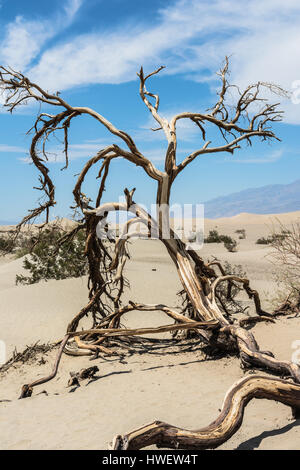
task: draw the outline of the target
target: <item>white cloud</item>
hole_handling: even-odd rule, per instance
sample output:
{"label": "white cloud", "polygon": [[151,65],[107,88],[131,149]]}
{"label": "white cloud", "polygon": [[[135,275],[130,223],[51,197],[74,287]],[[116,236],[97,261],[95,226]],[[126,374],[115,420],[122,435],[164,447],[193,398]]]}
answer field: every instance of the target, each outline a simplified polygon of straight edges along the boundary
{"label": "white cloud", "polygon": [[264,164],[273,163],[279,160],[283,157],[285,152],[283,149],[278,149],[280,150],[275,150],[272,152],[268,154],[264,154],[263,156],[256,156],[258,155],[250,156],[245,156],[245,158],[241,158],[237,159],[234,157],[227,157],[226,156],[225,161],[229,161],[235,163],[250,164],[248,163],[260,164]]}
{"label": "white cloud", "polygon": [[[49,89],[61,90],[84,84],[101,83],[120,83],[135,79],[138,68],[142,63],[148,70],[162,63],[169,67],[163,73],[183,73],[197,81],[211,81],[214,71],[218,69],[225,55],[231,55],[232,71],[232,80],[242,86],[259,80],[277,82],[289,90],[294,80],[300,79],[299,63],[300,59],[300,4],[298,0],[287,0],[283,3],[278,0],[253,0],[246,5],[238,0],[180,0],[159,11],[158,21],[154,25],[140,24],[134,28],[130,25],[110,31],[81,35],[45,51],[37,64],[29,69],[30,76]],[[288,105],[288,122],[300,122],[300,107]]]}
{"label": "white cloud", "polygon": [[[68,148],[68,156],[69,160],[74,160],[80,158],[90,158],[97,154],[99,151],[107,146],[117,142],[117,139],[110,138],[104,139],[98,139],[94,141],[86,141],[80,144],[70,144]],[[63,151],[63,146],[53,146],[49,145],[46,149],[46,153],[48,158],[48,163],[56,163],[65,162],[65,155]],[[30,157],[22,157],[18,160],[28,163],[32,161]],[[1,150],[1,144],[0,146],[0,152]]]}
{"label": "white cloud", "polygon": [[[243,155],[236,153],[230,157],[224,153],[220,154],[224,162],[248,164],[264,164],[276,162],[280,159],[287,153],[291,153],[290,149],[276,149],[259,157],[254,150],[244,151]],[[88,140],[79,144],[69,144],[68,157],[70,161],[82,158],[87,159],[91,158],[97,154],[103,148],[114,143],[119,143],[118,139],[101,138],[93,140]],[[149,148],[144,138],[142,138],[143,144],[141,151],[147,158],[156,163],[160,164],[164,162],[167,148],[167,144],[158,146],[156,141]],[[195,150],[197,146],[195,142],[188,133],[186,137],[181,139],[187,145],[180,146],[177,152],[177,163],[181,161]],[[54,146],[48,146],[47,151],[48,163],[58,163],[60,164],[65,162],[65,155],[62,147]],[[20,147],[0,144],[0,152],[10,152],[28,154],[27,150]],[[32,163],[31,157],[27,156],[18,158],[24,163]]]}
{"label": "white cloud", "polygon": [[51,31],[48,30],[43,23],[32,22],[24,20],[22,17],[18,16],[13,23],[8,24],[6,28],[6,34],[1,43],[0,55],[1,61],[4,65],[9,65],[17,70],[23,70],[38,53],[44,43],[51,35]]}
{"label": "white cloud", "polygon": [[75,16],[82,5],[84,0],[70,0],[68,1],[67,1],[63,8],[65,12],[68,22],[72,22]]}
{"label": "white cloud", "polygon": [[27,150],[21,147],[17,146],[13,146],[4,144],[0,144],[0,152],[5,153],[26,153],[27,151]]}
{"label": "white cloud", "polygon": [[[238,0],[179,0],[159,11],[150,24],[145,22],[134,26],[125,23],[117,28],[113,26],[102,31],[78,35],[45,50],[45,45],[48,39],[70,24],[81,6],[83,0],[68,0],[61,13],[50,20],[32,21],[19,17],[12,23],[8,25],[0,50],[0,60],[24,71],[32,78],[46,88],[54,91],[96,83],[120,83],[136,79],[136,72],[142,63],[148,71],[161,64],[167,65],[167,69],[161,73],[171,74],[180,73],[196,81],[209,81],[215,88],[214,73],[219,67],[225,55],[231,55],[232,82],[245,86],[258,80],[275,82],[290,90],[293,82],[300,79],[299,63],[300,59],[300,0],[252,0],[246,4]],[[288,102],[284,104],[286,112],[285,121],[291,123],[300,123],[300,106]]]}
{"label": "white cloud", "polygon": [[83,0],[68,0],[63,10],[63,13],[59,13],[50,19],[29,20],[21,16],[17,16],[14,21],[8,24],[5,29],[5,33],[0,43],[0,60],[3,65],[8,65],[19,71],[25,71],[26,67],[37,57],[47,40],[55,36],[58,32],[67,27],[71,24],[77,12],[81,5]]}
{"label": "white cloud", "polygon": [[[73,144],[69,145],[68,154],[69,161],[81,158],[90,158],[97,154],[100,150],[113,143],[114,143],[114,139],[99,139],[95,141],[87,141],[81,144]],[[156,147],[158,146],[152,146],[154,147],[141,149],[144,155],[153,162],[163,162],[165,158],[166,146]],[[65,155],[61,147],[49,147],[47,150],[48,163],[58,163],[65,162]],[[0,152],[6,149],[10,152],[26,153],[25,150],[18,147],[3,146],[3,150],[0,144]],[[178,153],[179,158],[187,155],[194,150],[191,148],[182,148]],[[30,157],[20,157],[19,160],[25,163],[29,163],[32,161]]]}

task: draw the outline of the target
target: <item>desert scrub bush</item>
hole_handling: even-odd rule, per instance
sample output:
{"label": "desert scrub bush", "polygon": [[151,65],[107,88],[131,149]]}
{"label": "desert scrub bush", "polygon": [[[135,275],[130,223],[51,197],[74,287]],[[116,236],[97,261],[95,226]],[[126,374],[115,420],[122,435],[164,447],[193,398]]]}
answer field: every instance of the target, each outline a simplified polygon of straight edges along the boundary
{"label": "desert scrub bush", "polygon": [[246,237],[246,230],[244,229],[239,229],[234,232],[237,233],[239,235],[239,239],[245,239]]}
{"label": "desert scrub bush", "polygon": [[287,230],[283,224],[280,224],[280,233],[273,233],[269,238],[269,243],[272,250],[268,257],[275,267],[274,275],[274,279],[279,288],[277,298],[274,298],[275,303],[279,304],[287,299],[300,305],[300,222],[291,223],[291,229]]}
{"label": "desert scrub bush", "polygon": [[222,237],[223,239],[224,247],[230,252],[236,252],[237,250],[237,241],[233,239],[229,236],[224,236]]}
{"label": "desert scrub bush", "polygon": [[38,240],[37,236],[35,236],[31,233],[30,235],[30,232],[27,236],[23,235],[24,236],[19,236],[17,240],[17,244],[14,248],[14,255],[16,259],[17,259],[24,256],[29,254],[33,252],[34,247]]}
{"label": "desert scrub bush", "polygon": [[204,243],[224,243],[224,247],[230,252],[236,252],[237,250],[237,241],[227,235],[223,235],[219,234],[217,230],[210,230],[209,233],[208,237],[204,239]]}
{"label": "desert scrub bush", "polygon": [[262,237],[258,239],[257,239],[255,243],[258,244],[266,245],[270,243],[270,242],[269,238]]}
{"label": "desert scrub bush", "polygon": [[11,250],[12,246],[12,240],[10,238],[3,236],[1,236],[0,239],[0,254],[3,254]]}
{"label": "desert scrub bush", "polygon": [[53,227],[47,229],[41,233],[33,248],[31,253],[24,258],[23,268],[31,273],[27,276],[21,275],[16,275],[16,284],[33,284],[42,280],[57,279],[64,279],[72,277],[79,277],[87,273],[87,260],[84,253],[85,241],[85,234],[81,231],[77,232],[73,238],[59,245],[58,241],[64,233],[58,227]]}
{"label": "desert scrub bush", "polygon": [[216,230],[210,230],[209,233],[208,237],[204,238],[204,243],[222,243],[222,235],[219,235],[218,231]]}
{"label": "desert scrub bush", "polygon": [[291,232],[287,230],[284,230],[279,233],[273,233],[266,238],[264,237],[257,239],[256,244],[267,244],[272,245],[277,242],[280,242],[286,239]]}

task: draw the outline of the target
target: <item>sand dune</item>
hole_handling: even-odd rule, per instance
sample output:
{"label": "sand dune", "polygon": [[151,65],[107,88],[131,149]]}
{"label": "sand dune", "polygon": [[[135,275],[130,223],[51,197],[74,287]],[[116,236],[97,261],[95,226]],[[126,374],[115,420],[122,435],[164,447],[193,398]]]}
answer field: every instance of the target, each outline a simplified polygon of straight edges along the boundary
{"label": "sand dune", "polygon": [[[48,373],[54,361],[55,350],[46,354],[36,362],[19,366],[1,375],[0,400],[12,400],[0,403],[1,449],[105,449],[115,433],[122,433],[158,418],[182,427],[195,429],[210,423],[217,415],[225,393],[232,383],[244,375],[237,358],[225,358],[215,361],[206,361],[198,347],[184,352],[176,347],[169,351],[160,347],[134,354],[127,354],[121,363],[117,357],[100,357],[92,363],[87,356],[75,358],[64,355],[57,377],[52,381],[34,389],[34,397],[24,400],[17,400],[21,386]],[[22,272],[22,260],[4,259],[0,265],[0,292],[2,303],[0,317],[1,337],[6,343],[9,357],[15,347],[19,350],[39,340],[43,343],[59,340],[65,334],[67,323],[86,303],[87,295],[86,278],[44,282],[29,286],[15,286],[15,274]],[[270,251],[269,247],[256,245],[254,240],[268,233],[266,226],[274,216],[242,214],[226,219],[206,220],[205,230],[218,226],[219,232],[235,236],[235,229],[246,228],[246,240],[240,240],[238,253],[228,253],[222,244],[205,245],[200,254],[206,259],[214,255],[223,261],[242,265],[251,279],[253,286],[262,292],[265,306],[268,297],[273,295],[276,286],[272,278],[273,267],[266,256]],[[180,285],[175,269],[164,247],[156,240],[140,240],[132,243],[130,250],[133,259],[127,264],[126,273],[132,288],[126,292],[126,298],[147,303],[164,303],[175,307],[178,302],[176,295]],[[246,410],[244,424],[237,434],[220,448],[226,449],[300,449],[300,420],[292,421],[290,411],[282,405],[262,400],[251,403]],[[274,324],[258,324],[252,329],[262,348],[273,351],[279,358],[291,360],[293,341],[300,340],[300,318],[283,319]],[[124,325],[132,327],[157,326],[171,321],[159,312],[132,312],[124,318]],[[70,373],[91,365],[99,366],[98,380],[85,383],[74,391],[66,387]],[[280,215],[280,220],[288,224],[300,217],[300,212]],[[37,395],[45,389],[48,394]]]}
{"label": "sand dune", "polygon": [[283,223],[290,223],[300,218],[300,211],[295,211],[293,212],[284,213],[276,214],[258,214],[248,213],[244,212],[231,217],[226,217],[215,219],[205,219],[213,222],[224,223],[228,222],[230,224],[240,223],[248,225],[249,224],[262,224],[269,223],[273,221],[279,220]]}
{"label": "sand dune", "polygon": [[[55,219],[49,222],[50,225],[59,225],[62,230],[68,230],[73,228],[76,224],[77,223],[72,220],[67,218],[58,218],[60,219]],[[25,233],[28,231],[36,230],[42,226],[43,224],[41,223],[39,224],[32,224],[26,225],[21,227],[21,231]],[[0,225],[0,232],[9,232],[15,230],[16,225]]]}

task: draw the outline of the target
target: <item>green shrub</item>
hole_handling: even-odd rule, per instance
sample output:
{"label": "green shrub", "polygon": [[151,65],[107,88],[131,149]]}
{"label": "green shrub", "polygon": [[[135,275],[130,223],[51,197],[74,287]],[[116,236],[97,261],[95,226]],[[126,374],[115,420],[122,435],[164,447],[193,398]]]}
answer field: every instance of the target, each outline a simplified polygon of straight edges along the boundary
{"label": "green shrub", "polygon": [[224,247],[230,252],[236,252],[237,250],[237,241],[233,239],[229,236],[222,236],[222,240],[224,244]]}
{"label": "green shrub", "polygon": [[[41,280],[56,279],[64,279],[72,277],[79,277],[87,273],[87,260],[84,254],[85,238],[84,232],[80,231],[70,240],[61,245],[57,243],[59,239],[64,233],[58,227],[52,227],[45,230],[36,241],[31,253],[25,257],[23,265],[24,269],[29,271],[30,275],[26,276],[22,275],[16,275],[16,284],[34,284]],[[22,249],[26,251],[26,246]]]}
{"label": "green shrub", "polygon": [[239,234],[239,239],[245,239],[246,237],[246,230],[244,229],[239,229],[234,232],[238,234]]}
{"label": "green shrub", "polygon": [[204,239],[204,243],[220,243],[224,240],[222,240],[222,235],[219,235],[219,234],[217,230],[210,230],[209,233],[208,237]]}
{"label": "green shrub", "polygon": [[3,253],[10,251],[13,245],[13,243],[11,239],[7,237],[1,236],[0,239],[0,252],[4,252]]}
{"label": "green shrub", "polygon": [[268,238],[263,237],[259,238],[256,242],[256,244],[272,244],[277,241],[281,241],[285,239],[287,237],[288,233],[288,231],[284,231],[280,233],[275,233],[267,237]]}
{"label": "green shrub", "polygon": [[262,237],[258,239],[257,238],[256,244],[261,244],[266,245],[271,243],[271,240],[270,242],[269,238]]}
{"label": "green shrub", "polygon": [[225,248],[230,252],[236,252],[237,250],[237,241],[231,238],[230,236],[226,235],[220,235],[217,230],[210,230],[209,233],[208,237],[204,239],[204,243],[224,243]]}

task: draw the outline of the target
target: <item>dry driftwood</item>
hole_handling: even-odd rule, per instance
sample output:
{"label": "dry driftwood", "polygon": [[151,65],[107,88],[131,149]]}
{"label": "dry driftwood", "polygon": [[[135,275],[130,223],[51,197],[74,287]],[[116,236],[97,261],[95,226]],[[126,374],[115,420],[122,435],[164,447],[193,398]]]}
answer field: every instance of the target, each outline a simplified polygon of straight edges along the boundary
{"label": "dry driftwood", "polygon": [[246,405],[253,399],[266,399],[278,401],[292,408],[293,416],[300,417],[300,385],[283,380],[265,376],[254,375],[242,379],[235,383],[227,393],[223,404],[221,412],[217,419],[208,426],[199,430],[193,431],[182,429],[160,421],[155,421],[138,429],[132,431],[125,435],[117,435],[113,440],[111,448],[115,450],[133,450],[140,449],[155,444],[160,448],[162,447],[176,449],[213,449],[218,447],[232,436],[241,426]]}
{"label": "dry driftwood", "polygon": [[91,366],[93,367],[85,368],[81,369],[79,372],[75,373],[74,372],[70,372],[71,377],[68,382],[68,387],[73,386],[80,386],[80,382],[86,379],[89,379],[94,378],[95,374],[100,370],[97,366]]}
{"label": "dry driftwood", "polygon": [[62,341],[58,352],[56,360],[51,373],[47,376],[43,378],[37,380],[29,384],[25,384],[22,386],[21,393],[19,399],[26,398],[31,396],[33,391],[33,387],[47,382],[54,378],[57,374],[58,368],[63,351],[64,348],[69,338],[69,335],[66,335]]}

